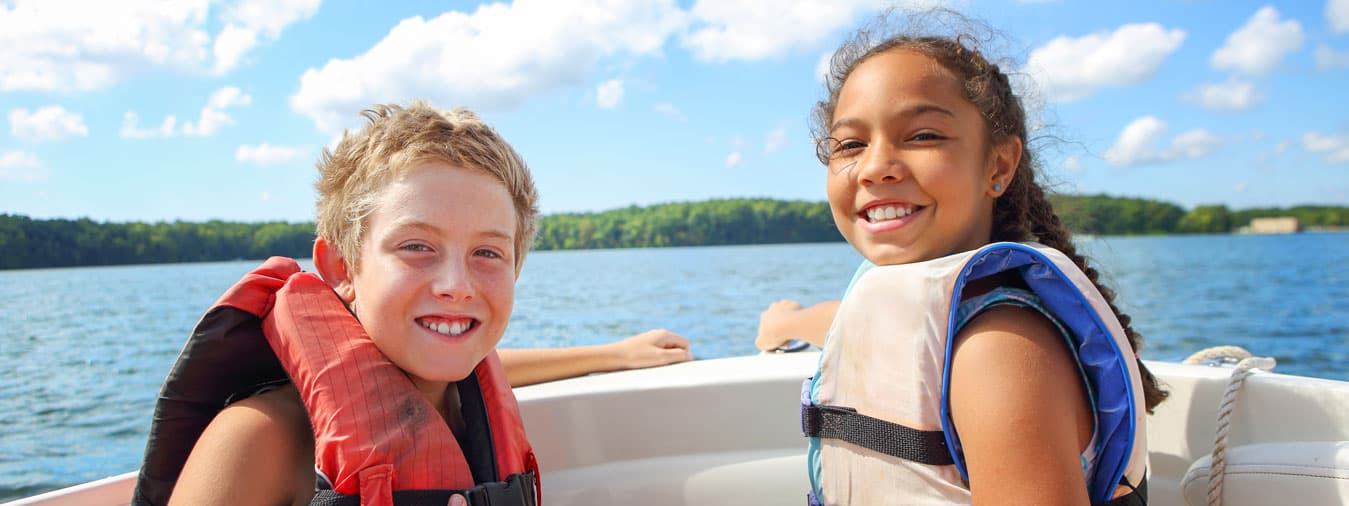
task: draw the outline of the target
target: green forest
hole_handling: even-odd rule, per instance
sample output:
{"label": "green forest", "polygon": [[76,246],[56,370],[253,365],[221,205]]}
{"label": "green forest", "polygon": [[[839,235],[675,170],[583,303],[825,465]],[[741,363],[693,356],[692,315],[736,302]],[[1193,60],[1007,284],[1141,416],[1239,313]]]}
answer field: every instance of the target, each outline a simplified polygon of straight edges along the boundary
{"label": "green forest", "polygon": [[[34,219],[18,215],[0,214],[0,269],[5,269],[258,259],[273,255],[309,257],[315,228],[312,223],[240,223],[220,221],[197,222],[117,223],[78,219]],[[541,217],[535,250],[547,250],[818,242],[842,240],[834,227],[827,203],[762,199],[722,199],[709,201],[636,206],[600,212],[555,214]],[[1308,206],[1235,210],[1222,206],[1200,206],[1188,211],[1175,204],[1155,200],[1094,195],[1055,195],[1050,198],[1057,214],[1074,233],[1116,235],[1188,233],[1231,233],[1258,217],[1293,216],[1305,227],[1336,229],[1349,228],[1349,206]]]}

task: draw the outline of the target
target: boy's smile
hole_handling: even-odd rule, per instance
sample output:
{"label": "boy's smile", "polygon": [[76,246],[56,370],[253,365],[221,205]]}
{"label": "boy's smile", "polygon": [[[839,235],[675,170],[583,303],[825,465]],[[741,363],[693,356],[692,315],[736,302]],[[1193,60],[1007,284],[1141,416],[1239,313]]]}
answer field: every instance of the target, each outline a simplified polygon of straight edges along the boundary
{"label": "boy's smile", "polygon": [[361,323],[379,349],[423,390],[466,377],[502,338],[513,307],[516,220],[512,199],[502,183],[483,171],[456,167],[438,161],[415,165],[375,194],[372,210],[366,219],[354,272],[336,286],[339,293],[352,304]]}

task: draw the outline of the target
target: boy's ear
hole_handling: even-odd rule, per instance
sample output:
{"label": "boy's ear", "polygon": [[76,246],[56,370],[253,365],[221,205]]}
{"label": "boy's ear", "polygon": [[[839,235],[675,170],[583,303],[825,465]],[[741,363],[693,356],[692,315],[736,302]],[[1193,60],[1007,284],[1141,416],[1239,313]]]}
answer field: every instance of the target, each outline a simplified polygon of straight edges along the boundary
{"label": "boy's ear", "polygon": [[355,296],[353,283],[344,258],[340,251],[333,245],[322,238],[317,238],[314,243],[313,256],[315,266],[322,279],[336,292],[343,301],[349,304],[353,301]]}
{"label": "boy's ear", "polygon": [[1006,191],[1015,174],[1023,153],[1024,147],[1020,138],[1013,136],[1008,136],[1007,138],[995,144],[991,154],[991,167],[990,180],[988,184],[988,191],[991,197],[996,198]]}

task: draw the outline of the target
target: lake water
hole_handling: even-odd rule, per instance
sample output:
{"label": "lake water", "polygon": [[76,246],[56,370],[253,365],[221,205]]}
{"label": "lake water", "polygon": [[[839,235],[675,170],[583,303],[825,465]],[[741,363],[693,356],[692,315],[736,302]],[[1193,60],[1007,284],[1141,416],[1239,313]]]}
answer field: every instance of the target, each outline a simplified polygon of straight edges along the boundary
{"label": "lake water", "polygon": [[[207,306],[258,261],[15,271],[0,271],[0,372],[0,438],[0,502],[136,469],[139,464],[155,396],[187,333]],[[1289,236],[1180,236],[1083,239],[1081,247],[1097,260],[1146,341],[1145,359],[1179,360],[1200,348],[1231,343],[1279,360],[1279,372],[1349,380],[1349,233],[1308,233]],[[515,313],[503,347],[540,347],[603,343],[652,328],[665,327],[691,338],[694,355],[701,359],[751,354],[759,312],[775,299],[792,298],[807,304],[839,297],[861,258],[847,244],[823,244],[549,252],[531,253],[518,285]]]}

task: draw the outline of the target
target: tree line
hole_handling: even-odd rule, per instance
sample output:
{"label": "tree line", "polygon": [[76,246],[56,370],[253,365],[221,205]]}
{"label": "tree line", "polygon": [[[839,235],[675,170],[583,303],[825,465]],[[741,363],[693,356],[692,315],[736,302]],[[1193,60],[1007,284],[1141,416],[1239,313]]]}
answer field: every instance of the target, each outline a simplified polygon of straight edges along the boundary
{"label": "tree line", "polygon": [[[274,255],[309,257],[314,235],[314,223],[268,222],[264,223],[206,222],[111,223],[82,219],[34,219],[19,215],[0,214],[0,269],[259,259]],[[762,199],[720,199],[707,201],[636,206],[600,212],[554,214],[541,218],[535,249],[540,250],[820,242],[841,240],[827,203]],[[1293,216],[1306,227],[1349,228],[1349,206],[1309,206],[1232,210],[1224,206],[1200,206],[1188,211],[1174,204],[1154,200],[1093,195],[1053,195],[1050,200],[1064,224],[1073,232],[1100,235],[1191,233],[1226,233],[1246,225],[1255,217]]]}
{"label": "tree line", "polygon": [[1234,211],[1223,205],[1203,205],[1187,211],[1175,204],[1148,199],[1116,197],[1101,195],[1051,195],[1049,199],[1061,221],[1073,232],[1100,235],[1124,235],[1190,233],[1231,233],[1247,225],[1255,218],[1278,217],[1296,217],[1303,227],[1335,229],[1349,227],[1349,206],[1299,206],[1288,208],[1257,208]]}

